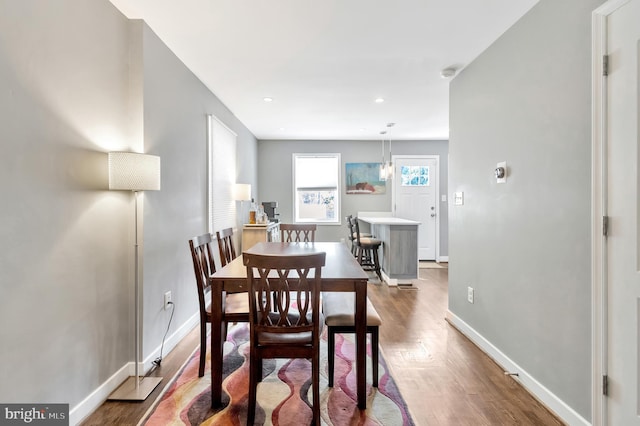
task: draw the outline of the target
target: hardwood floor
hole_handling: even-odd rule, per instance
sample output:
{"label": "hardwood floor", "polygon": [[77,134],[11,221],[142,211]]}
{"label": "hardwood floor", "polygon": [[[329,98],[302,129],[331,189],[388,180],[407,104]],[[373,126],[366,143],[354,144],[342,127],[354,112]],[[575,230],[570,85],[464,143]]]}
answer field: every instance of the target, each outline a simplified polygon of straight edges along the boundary
{"label": "hardwood floor", "polygon": [[[369,285],[369,296],[384,321],[380,329],[380,347],[391,373],[408,405],[411,414],[417,426],[462,425],[563,425],[559,420],[509,376],[505,376],[500,367],[446,321],[448,272],[446,268],[434,269],[420,269],[420,279],[415,281],[413,289],[404,289],[375,283],[374,277]],[[166,378],[145,402],[140,403],[107,401],[81,424],[86,425],[137,425],[167,382],[180,368],[198,344],[198,328],[196,328],[162,361],[162,365],[154,374]]]}
{"label": "hardwood floor", "polygon": [[383,355],[417,425],[433,426],[446,425],[562,425],[563,423],[544,407],[477,347],[445,320],[448,296],[448,268],[436,269],[420,269],[420,279],[414,282],[415,289],[406,289],[370,284],[368,294],[382,318],[383,324],[380,329],[380,344]]}

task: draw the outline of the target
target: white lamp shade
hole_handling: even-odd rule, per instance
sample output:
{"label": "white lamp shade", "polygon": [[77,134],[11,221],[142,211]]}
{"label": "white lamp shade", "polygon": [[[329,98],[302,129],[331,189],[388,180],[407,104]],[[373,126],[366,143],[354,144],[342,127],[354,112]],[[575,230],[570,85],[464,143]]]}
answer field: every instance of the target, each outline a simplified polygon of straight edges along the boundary
{"label": "white lamp shade", "polygon": [[160,157],[152,155],[128,152],[109,152],[108,157],[109,181],[109,189],[114,190],[130,190],[134,191],[153,190],[160,190],[161,183],[160,170]]}
{"label": "white lamp shade", "polygon": [[246,201],[251,200],[251,184],[234,184],[232,188],[232,196],[234,200],[239,201]]}

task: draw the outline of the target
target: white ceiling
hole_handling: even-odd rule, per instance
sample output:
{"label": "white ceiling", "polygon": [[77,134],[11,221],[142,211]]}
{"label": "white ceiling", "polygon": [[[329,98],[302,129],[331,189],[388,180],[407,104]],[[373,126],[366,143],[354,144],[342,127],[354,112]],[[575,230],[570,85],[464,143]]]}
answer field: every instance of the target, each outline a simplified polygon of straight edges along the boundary
{"label": "white ceiling", "polygon": [[[144,19],[149,26],[184,63],[249,129],[259,139],[337,139],[341,140],[380,139],[380,133],[390,121],[396,123],[388,135],[394,139],[448,139],[448,80],[440,76],[441,70],[448,67],[461,69],[474,59],[538,1],[535,0],[179,0],[111,0],[127,17]],[[274,102],[264,103],[263,97],[272,97]],[[373,102],[378,97],[386,99],[382,104]]]}

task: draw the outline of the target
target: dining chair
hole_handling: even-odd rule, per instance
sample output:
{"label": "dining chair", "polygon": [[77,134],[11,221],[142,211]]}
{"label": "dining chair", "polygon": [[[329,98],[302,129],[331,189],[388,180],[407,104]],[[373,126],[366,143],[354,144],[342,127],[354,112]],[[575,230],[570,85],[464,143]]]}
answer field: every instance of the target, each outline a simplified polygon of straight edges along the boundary
{"label": "dining chair", "polygon": [[315,242],[316,224],[280,224],[281,238],[281,242]]}
{"label": "dining chair", "polygon": [[356,256],[358,261],[364,270],[375,271],[381,281],[383,281],[381,274],[378,252],[379,247],[382,245],[382,241],[372,237],[365,237],[360,233],[359,226],[359,221],[354,217],[353,223],[355,228],[356,238]]}
{"label": "dining chair", "polygon": [[[212,244],[212,237],[209,233],[189,239],[189,245],[194,267],[198,294],[200,318],[200,351],[199,378],[204,375],[206,355],[206,343],[207,329],[206,324],[212,322],[212,316],[211,305],[207,304],[208,296],[212,290],[209,278],[216,270],[211,246]],[[249,308],[246,295],[242,293],[237,294],[227,294],[224,298],[224,309],[222,313],[223,336],[222,341],[226,340],[227,323],[232,322],[249,322]]]}
{"label": "dining chair", "polygon": [[323,324],[320,312],[320,296],[321,272],[326,256],[325,252],[288,256],[277,256],[250,254],[245,252],[242,259],[247,270],[247,282],[250,317],[250,368],[247,424],[254,424],[257,393],[257,384],[263,379],[262,359],[283,358],[306,358],[311,360],[312,376],[311,380],[313,399],[312,405],[313,423],[320,426],[320,399],[319,392],[320,372],[319,359],[320,331]]}
{"label": "dining chair", "polygon": [[[334,377],[335,355],[335,334],[340,333],[356,333],[354,316],[355,294],[346,292],[322,292],[322,308],[325,324],[328,329],[328,386],[333,388]],[[367,332],[371,337],[372,376],[373,386],[378,388],[379,342],[379,327],[382,323],[381,319],[370,300],[367,297],[367,318],[366,326]]]}
{"label": "dining chair", "polygon": [[218,245],[221,264],[223,266],[230,262],[237,257],[235,249],[233,243],[233,228],[226,228],[219,231],[217,231],[216,234]]}

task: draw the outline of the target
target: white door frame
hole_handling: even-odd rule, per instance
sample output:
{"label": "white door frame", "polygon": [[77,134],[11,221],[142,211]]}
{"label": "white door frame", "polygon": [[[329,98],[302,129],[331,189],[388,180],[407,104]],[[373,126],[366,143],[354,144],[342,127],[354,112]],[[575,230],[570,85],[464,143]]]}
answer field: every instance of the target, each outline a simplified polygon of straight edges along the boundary
{"label": "white door frame", "polygon": [[592,278],[592,425],[597,426],[607,425],[607,402],[603,392],[602,378],[607,374],[608,358],[608,327],[607,318],[608,314],[607,251],[606,238],[603,234],[603,218],[607,216],[607,185],[608,181],[607,160],[607,82],[603,72],[603,56],[607,54],[607,17],[630,0],[609,0],[592,12],[592,187],[591,198],[592,216],[591,220],[592,268],[591,272]]}
{"label": "white door frame", "polygon": [[[421,159],[428,159],[435,160],[437,169],[437,184],[435,190],[435,212],[436,216],[435,231],[435,260],[440,263],[440,190],[439,192],[441,176],[440,175],[440,155],[393,155],[391,160],[394,166],[393,175],[393,179],[397,179],[398,174],[398,170],[396,170],[397,160],[400,159],[414,158]],[[396,210],[396,191],[394,190],[395,182],[392,186],[392,212],[395,217]]]}

